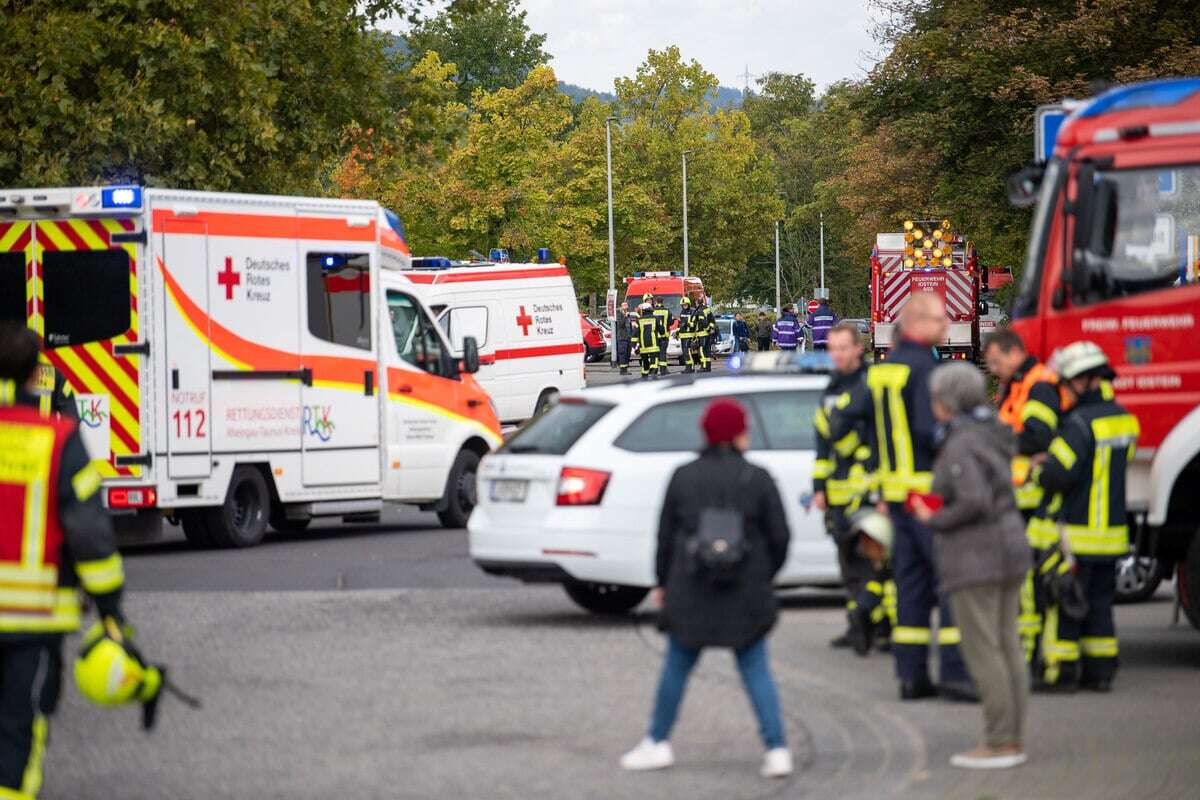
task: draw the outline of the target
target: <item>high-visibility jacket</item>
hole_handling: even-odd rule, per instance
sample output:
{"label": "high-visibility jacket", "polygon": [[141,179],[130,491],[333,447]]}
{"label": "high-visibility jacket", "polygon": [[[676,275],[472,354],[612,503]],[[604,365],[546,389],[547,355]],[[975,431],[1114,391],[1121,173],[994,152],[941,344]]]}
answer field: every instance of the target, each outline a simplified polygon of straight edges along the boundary
{"label": "high-visibility jacket", "polygon": [[834,373],[821,398],[821,402],[814,415],[814,426],[816,434],[816,458],[813,471],[813,492],[825,492],[827,504],[831,507],[846,509],[850,514],[859,507],[871,488],[870,478],[874,471],[872,426],[864,419],[849,427],[849,431],[834,441],[831,435],[831,422],[841,409],[850,405],[854,395],[866,393],[865,376],[867,367],[861,366],[851,373]]}
{"label": "high-visibility jacket", "polygon": [[845,436],[860,422],[868,420],[874,431],[874,457],[876,461],[878,485],[884,500],[891,503],[903,503],[911,492],[929,493],[932,483],[932,466],[935,454],[936,421],[933,415],[929,386],[929,376],[937,364],[929,347],[903,338],[884,362],[872,365],[867,369],[866,383],[868,391],[856,397],[852,394],[849,403],[834,416],[830,432],[835,441]]}
{"label": "high-visibility jacket", "polygon": [[78,413],[72,388],[60,372],[51,365],[43,356],[39,360],[35,375],[34,393],[38,401],[38,408],[43,417],[49,417],[52,413],[78,420]]}
{"label": "high-visibility jacket", "polygon": [[1031,456],[1046,451],[1055,434],[1062,409],[1057,384],[1057,376],[1036,358],[1029,356],[1002,390],[999,400],[999,418],[1017,434],[1017,453],[1012,462],[1013,479],[1018,507],[1025,511],[1033,511],[1041,502],[1043,493],[1036,481],[1029,480]]}
{"label": "high-visibility jacket", "polygon": [[79,585],[93,597],[101,614],[119,617],[119,596],[124,583],[123,563],[117,551],[111,523],[99,500],[101,474],[90,462],[74,420],[41,417],[34,398],[21,397],[17,404],[0,405],[0,637],[61,633],[77,629],[80,623]]}
{"label": "high-visibility jacket", "polygon": [[1071,552],[1078,557],[1112,558],[1126,554],[1129,544],[1126,505],[1126,468],[1133,458],[1140,429],[1136,418],[1115,402],[1112,385],[1106,381],[1097,389],[1084,394],[1075,408],[1064,418],[1056,437],[1049,446],[1047,459],[1034,474],[1044,490],[1060,495],[1060,504],[1055,515],[1056,522],[1061,523]]}
{"label": "high-visibility jacket", "polygon": [[637,320],[637,330],[639,349],[639,353],[658,353],[660,348],[660,341],[666,338],[666,332],[660,319],[653,313],[642,313]]}
{"label": "high-visibility jacket", "polygon": [[697,337],[696,328],[699,318],[699,309],[694,309],[689,306],[684,306],[681,310],[677,332],[680,340],[686,341]]}
{"label": "high-visibility jacket", "polygon": [[669,335],[674,318],[669,309],[664,306],[658,306],[653,308],[653,314],[661,321],[665,335]]}

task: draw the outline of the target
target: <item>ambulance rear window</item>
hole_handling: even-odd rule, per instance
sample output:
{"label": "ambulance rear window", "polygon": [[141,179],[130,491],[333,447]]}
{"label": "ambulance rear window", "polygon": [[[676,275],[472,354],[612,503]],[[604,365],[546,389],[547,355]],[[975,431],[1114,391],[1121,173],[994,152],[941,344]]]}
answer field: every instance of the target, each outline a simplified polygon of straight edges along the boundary
{"label": "ambulance rear window", "polygon": [[89,251],[46,251],[43,258],[45,325],[45,339],[49,347],[77,345],[110,339],[127,331],[131,322],[130,261],[128,253],[121,249]]}
{"label": "ambulance rear window", "polygon": [[25,261],[23,252],[0,253],[0,321],[26,321]]}

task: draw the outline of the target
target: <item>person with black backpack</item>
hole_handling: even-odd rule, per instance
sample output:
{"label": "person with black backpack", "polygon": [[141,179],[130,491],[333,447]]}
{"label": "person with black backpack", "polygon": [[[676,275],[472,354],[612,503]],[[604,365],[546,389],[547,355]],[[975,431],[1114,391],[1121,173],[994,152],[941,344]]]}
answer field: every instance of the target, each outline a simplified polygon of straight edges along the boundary
{"label": "person with black backpack", "polygon": [[721,398],[710,403],[700,422],[708,444],[696,460],[677,469],[668,486],[660,518],[656,564],[658,587],[653,593],[661,609],[660,626],[667,634],[667,650],[648,735],[619,761],[626,770],[652,770],[673,766],[674,756],[669,739],[690,673],[705,647],[734,649],[739,671],[757,717],[766,750],[761,772],[764,777],[784,777],[793,771],[793,758],[787,746],[777,689],[769,668],[766,638],[778,619],[773,579],[785,562],[790,535],[780,494],[770,473],[743,458],[750,443],[746,410],[733,399]]}

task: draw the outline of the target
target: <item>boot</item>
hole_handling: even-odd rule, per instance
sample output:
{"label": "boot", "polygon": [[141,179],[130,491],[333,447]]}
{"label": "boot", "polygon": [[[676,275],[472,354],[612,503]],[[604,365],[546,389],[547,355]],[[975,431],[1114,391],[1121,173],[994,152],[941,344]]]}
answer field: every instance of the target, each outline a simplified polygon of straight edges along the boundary
{"label": "boot", "polygon": [[628,375],[629,373],[628,368],[626,367],[621,367],[619,370],[619,374],[622,375]]}
{"label": "boot", "polygon": [[711,364],[706,364],[703,368],[703,372],[708,373],[712,371],[712,369]]}
{"label": "boot", "polygon": [[914,681],[901,681],[899,691],[901,701],[910,701],[933,697],[937,696],[937,690],[927,677],[922,678]]}
{"label": "boot", "polygon": [[849,627],[848,633],[849,641],[856,654],[864,657],[869,654],[872,647],[874,636],[874,628],[871,624],[867,614],[860,608],[856,608],[847,612]]}

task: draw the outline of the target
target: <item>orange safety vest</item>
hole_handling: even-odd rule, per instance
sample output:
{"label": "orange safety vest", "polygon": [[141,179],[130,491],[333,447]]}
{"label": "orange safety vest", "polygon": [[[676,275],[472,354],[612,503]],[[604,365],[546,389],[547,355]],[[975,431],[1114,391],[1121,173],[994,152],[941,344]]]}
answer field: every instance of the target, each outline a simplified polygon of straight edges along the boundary
{"label": "orange safety vest", "polygon": [[43,418],[36,408],[24,406],[0,407],[0,633],[64,632],[79,627],[79,600],[75,588],[60,587],[59,574],[63,552],[64,534],[58,519],[58,485],[61,453],[76,423]]}
{"label": "orange safety vest", "polygon": [[1023,429],[1023,421],[1020,417],[1033,386],[1040,381],[1045,381],[1057,385],[1057,376],[1041,362],[1037,363],[1023,375],[1020,381],[1010,382],[1007,395],[999,407],[999,419],[1016,433],[1021,433]]}

